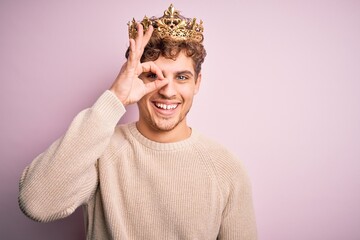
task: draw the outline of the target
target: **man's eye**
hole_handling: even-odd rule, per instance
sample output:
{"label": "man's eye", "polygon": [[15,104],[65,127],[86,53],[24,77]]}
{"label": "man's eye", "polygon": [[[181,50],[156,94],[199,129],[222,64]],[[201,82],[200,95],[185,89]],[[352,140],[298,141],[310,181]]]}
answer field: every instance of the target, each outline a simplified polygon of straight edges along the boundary
{"label": "man's eye", "polygon": [[183,75],[179,75],[177,78],[180,80],[187,80],[188,78],[188,77]]}
{"label": "man's eye", "polygon": [[147,78],[152,79],[157,79],[157,75],[153,73],[151,73],[147,75]]}

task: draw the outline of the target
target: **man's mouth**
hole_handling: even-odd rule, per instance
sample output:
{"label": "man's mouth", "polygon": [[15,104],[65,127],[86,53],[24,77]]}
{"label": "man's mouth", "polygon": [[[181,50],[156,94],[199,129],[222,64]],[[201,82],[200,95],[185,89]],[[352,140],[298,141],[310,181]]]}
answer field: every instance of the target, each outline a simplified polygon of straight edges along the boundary
{"label": "man's mouth", "polygon": [[154,103],[157,108],[167,110],[171,110],[177,108],[178,104],[167,104],[155,102],[156,103]]}

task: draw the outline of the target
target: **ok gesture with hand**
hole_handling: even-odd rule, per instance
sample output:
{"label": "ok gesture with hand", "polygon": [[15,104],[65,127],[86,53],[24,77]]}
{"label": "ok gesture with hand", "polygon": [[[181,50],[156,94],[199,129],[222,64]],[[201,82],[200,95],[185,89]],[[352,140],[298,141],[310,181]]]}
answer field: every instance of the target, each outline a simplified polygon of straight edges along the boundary
{"label": "ok gesture with hand", "polygon": [[[151,92],[161,88],[168,83],[164,77],[160,69],[152,61],[141,63],[140,60],[142,55],[145,47],[150,39],[153,31],[153,27],[151,25],[144,35],[143,31],[143,27],[139,22],[137,26],[138,34],[135,39],[130,39],[129,56],[127,62],[125,62],[121,69],[119,74],[110,89],[119,99],[125,106],[130,104],[135,103],[140,100],[143,96]],[[144,72],[151,72],[157,75],[157,80],[150,82],[145,84],[139,77],[139,75]]]}

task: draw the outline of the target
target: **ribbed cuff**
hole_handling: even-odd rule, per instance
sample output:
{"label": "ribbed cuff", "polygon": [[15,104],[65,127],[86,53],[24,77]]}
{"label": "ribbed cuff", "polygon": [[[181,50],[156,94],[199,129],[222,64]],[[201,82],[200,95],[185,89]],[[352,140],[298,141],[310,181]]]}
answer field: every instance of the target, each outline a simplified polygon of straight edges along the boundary
{"label": "ribbed cuff", "polygon": [[92,108],[94,110],[109,121],[109,123],[114,123],[116,124],[124,114],[125,114],[126,110],[124,106],[112,92],[108,90],[106,90],[98,99],[95,103]]}

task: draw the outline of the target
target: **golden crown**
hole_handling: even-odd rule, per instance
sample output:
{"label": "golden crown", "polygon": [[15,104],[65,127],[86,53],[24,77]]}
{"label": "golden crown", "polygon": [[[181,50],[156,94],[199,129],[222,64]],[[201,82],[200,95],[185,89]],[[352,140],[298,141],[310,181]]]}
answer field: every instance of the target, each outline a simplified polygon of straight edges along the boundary
{"label": "golden crown", "polygon": [[[177,12],[171,3],[168,9],[164,11],[164,15],[160,18],[154,18],[156,17],[149,18],[145,16],[141,22],[143,26],[145,32],[151,24],[154,28],[154,32],[157,32],[161,39],[162,38],[169,37],[180,40],[194,40],[198,42],[203,42],[203,23],[200,19],[200,23],[196,23],[196,18],[186,18],[180,15],[178,10]],[[129,37],[134,39],[137,35],[137,23],[134,18],[132,21],[128,23],[129,31]]]}

